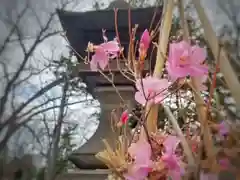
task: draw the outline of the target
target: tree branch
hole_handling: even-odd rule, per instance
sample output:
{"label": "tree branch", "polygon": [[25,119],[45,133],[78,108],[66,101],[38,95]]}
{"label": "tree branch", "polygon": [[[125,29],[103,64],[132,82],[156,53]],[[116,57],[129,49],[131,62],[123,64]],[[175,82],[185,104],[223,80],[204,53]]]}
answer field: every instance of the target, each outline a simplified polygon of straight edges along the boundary
{"label": "tree branch", "polygon": [[64,110],[66,105],[66,101],[67,97],[66,97],[68,86],[68,81],[66,77],[65,82],[62,92],[62,97],[59,110],[58,118],[57,123],[54,129],[53,134],[53,144],[52,142],[53,147],[50,150],[48,161],[47,175],[47,179],[45,180],[53,180],[55,176],[56,172],[56,160],[59,153],[59,144],[61,132],[63,120],[64,118]]}
{"label": "tree branch", "polygon": [[5,39],[2,46],[0,48],[0,55],[1,55],[7,46],[8,44],[11,40],[11,38],[15,31],[18,26],[19,23],[22,18],[25,14],[28,8],[28,6],[26,6],[20,13],[17,18],[16,22],[15,23],[11,29],[9,33]]}
{"label": "tree branch", "polygon": [[45,86],[45,87],[41,89],[36,93],[29,99],[24,103],[14,112],[13,113],[6,121],[1,124],[0,129],[0,133],[8,124],[12,124],[15,120],[18,114],[28,105],[33,101],[44,94],[44,93],[48,91],[54,87],[58,85],[62,82],[63,82],[63,80],[65,79],[61,78],[59,79],[58,79]]}

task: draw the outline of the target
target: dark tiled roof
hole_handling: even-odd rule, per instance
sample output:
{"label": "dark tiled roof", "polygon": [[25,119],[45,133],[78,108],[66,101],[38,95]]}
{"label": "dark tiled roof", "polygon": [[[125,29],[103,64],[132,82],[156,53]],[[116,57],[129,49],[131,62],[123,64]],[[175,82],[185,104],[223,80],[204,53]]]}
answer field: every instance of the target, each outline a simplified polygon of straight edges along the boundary
{"label": "dark tiled roof", "polygon": [[[89,41],[98,44],[103,42],[102,35],[102,29],[106,29],[109,40],[113,39],[117,35],[115,34],[114,15],[114,10],[106,10],[83,12],[74,12],[58,10],[58,14],[63,28],[66,32],[67,37],[71,45],[77,52],[83,56],[87,55],[86,54],[85,50]],[[149,28],[155,12],[157,12],[156,17],[153,24],[156,25],[160,18],[161,17],[162,9],[161,7],[156,8],[155,6],[151,8],[147,8],[131,9],[131,18],[132,26],[138,23],[139,27],[137,33],[137,38],[139,38],[141,33],[147,28]],[[123,46],[127,49],[128,44],[129,40],[128,29],[128,10],[120,9],[118,11],[118,26],[121,42]]]}

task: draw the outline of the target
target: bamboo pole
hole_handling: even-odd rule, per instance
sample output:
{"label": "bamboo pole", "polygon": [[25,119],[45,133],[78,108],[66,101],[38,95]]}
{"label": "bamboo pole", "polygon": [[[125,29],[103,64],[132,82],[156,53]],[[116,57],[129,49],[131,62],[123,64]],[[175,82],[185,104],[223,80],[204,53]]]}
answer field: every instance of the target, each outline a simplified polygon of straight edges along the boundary
{"label": "bamboo pole", "polygon": [[217,61],[218,57],[218,53],[219,54],[220,68],[220,70],[223,74],[227,84],[236,102],[236,104],[239,111],[240,108],[240,92],[239,94],[240,84],[238,78],[233,69],[229,61],[226,51],[222,47],[220,50],[218,39],[210,23],[209,19],[208,19],[204,10],[199,0],[192,0],[204,30],[204,34],[205,38],[209,45],[216,61]]}
{"label": "bamboo pole", "polygon": [[[194,98],[197,105],[196,107],[198,118],[198,120],[201,124],[201,132],[203,136],[203,143],[206,149],[207,155],[210,159],[212,159],[214,166],[216,162],[216,161],[214,158],[214,151],[213,142],[210,131],[207,121],[208,121],[207,116],[206,108],[203,106],[204,102],[204,101],[200,95],[200,92],[196,84],[197,83],[195,78],[193,77],[190,79],[192,80],[192,84],[194,91]],[[179,0],[178,6],[180,15],[181,25],[183,29],[183,37],[185,41],[189,41],[189,35],[190,35],[185,17],[184,16],[184,9],[183,0]]]}
{"label": "bamboo pole", "polygon": [[178,7],[179,11],[180,19],[181,26],[183,30],[183,37],[185,41],[189,41],[189,32],[187,23],[185,18],[184,11],[184,7],[183,0],[179,0],[178,3]]}
{"label": "bamboo pole", "polygon": [[[174,0],[165,0],[164,2],[162,22],[160,29],[159,28],[160,33],[158,41],[158,48],[157,53],[156,62],[153,75],[159,78],[161,78],[164,65],[165,61],[165,57],[167,49],[169,38],[170,33],[172,24],[173,13],[174,5]],[[150,133],[152,132],[156,132],[157,128],[158,110],[159,105],[149,105],[148,103],[147,108],[147,112],[150,111],[149,114],[147,118],[147,128]]]}

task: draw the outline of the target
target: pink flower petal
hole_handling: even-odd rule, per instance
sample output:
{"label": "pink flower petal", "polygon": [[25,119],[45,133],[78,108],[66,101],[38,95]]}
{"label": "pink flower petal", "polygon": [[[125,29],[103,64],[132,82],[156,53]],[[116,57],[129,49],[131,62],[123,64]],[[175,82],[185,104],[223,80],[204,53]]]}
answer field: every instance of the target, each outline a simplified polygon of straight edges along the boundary
{"label": "pink flower petal", "polygon": [[206,65],[202,65],[203,62],[206,58],[206,50],[196,45],[195,46],[191,46],[188,42],[184,41],[180,41],[182,42],[175,43],[171,43],[169,46],[169,55],[167,65],[167,70],[170,77],[172,79],[180,78],[188,76],[188,75],[193,76],[200,76],[208,73],[208,69]]}
{"label": "pink flower petal", "polygon": [[126,124],[129,118],[128,112],[126,109],[122,114],[120,119],[123,124]]}
{"label": "pink flower petal", "polygon": [[177,156],[165,154],[162,156],[162,160],[166,163],[168,168],[173,170],[174,169],[180,169],[179,166],[178,161],[176,157]]}
{"label": "pink flower petal", "polygon": [[117,42],[115,41],[108,41],[110,42],[103,43],[100,45],[104,50],[105,51],[109,53],[116,53],[120,51],[120,48]]}
{"label": "pink flower petal", "polygon": [[144,139],[143,138],[139,139],[137,143],[133,143],[129,148],[129,153],[134,159],[135,157],[135,163],[138,164],[148,164],[150,160],[151,154],[151,148],[150,144]]}
{"label": "pink flower petal", "polygon": [[149,76],[141,80],[137,80],[136,83],[136,87],[138,90],[135,95],[135,100],[141,104],[144,105],[148,99],[148,102],[160,103],[162,101],[164,93],[165,95],[166,93],[166,91],[169,85],[169,83],[167,79],[160,79],[153,77]]}
{"label": "pink flower petal", "polygon": [[229,125],[224,121],[222,121],[219,125],[219,133],[224,136],[228,134],[229,132]]}
{"label": "pink flower petal", "polygon": [[103,50],[99,48],[92,57],[92,58],[91,62],[93,63],[90,63],[92,70],[95,70],[97,63],[99,66],[102,70],[105,69],[106,66],[108,65],[109,59],[107,55]]}
{"label": "pink flower petal", "polygon": [[127,180],[145,180],[145,177],[147,177],[149,172],[149,169],[145,168],[140,168],[136,166],[134,167],[133,167],[129,170],[131,171],[130,173],[126,173],[124,174],[124,178]]}
{"label": "pink flower petal", "polygon": [[173,81],[177,79],[178,78],[182,78],[187,76],[192,69],[191,69],[188,67],[183,68],[179,67],[174,67],[170,64],[168,65],[167,66],[167,70],[171,79],[173,79]]}
{"label": "pink flower petal", "polygon": [[180,59],[179,58],[182,54],[182,50],[183,49],[179,48],[179,44],[177,43],[172,43],[168,46],[170,46],[169,49],[169,57],[168,59],[172,66],[176,67],[176,65],[177,67],[179,63],[178,62],[176,59]]}
{"label": "pink flower petal", "polygon": [[191,74],[191,76],[200,76],[208,74],[208,67],[204,65],[192,65],[191,68],[191,72],[188,74]]}
{"label": "pink flower petal", "polygon": [[131,144],[128,151],[129,151],[130,156],[135,159],[134,164],[130,165],[129,169],[128,167],[128,172],[124,174],[124,177],[129,180],[144,180],[145,178],[148,174],[152,167],[153,163],[150,158],[151,158],[151,147],[150,145],[145,138],[144,134],[142,133],[141,132],[139,139],[136,143]]}
{"label": "pink flower petal", "polygon": [[151,40],[151,38],[148,30],[146,29],[143,33],[140,40],[140,45],[141,43],[144,47],[144,51],[145,49],[147,51],[149,47]]}
{"label": "pink flower petal", "polygon": [[224,169],[228,169],[230,167],[230,163],[229,159],[225,158],[221,159],[218,161],[218,162],[220,166]]}
{"label": "pink flower petal", "polygon": [[93,46],[95,47],[95,53],[92,57],[92,59],[90,63],[90,66],[91,70],[96,71],[98,67],[99,66],[101,70],[105,69],[109,62],[109,60],[117,57],[119,52],[120,52],[120,48],[118,43],[116,40],[110,41],[106,41],[108,40],[105,34],[105,30],[102,30],[103,35],[104,43],[101,44],[97,46]]}
{"label": "pink flower petal", "polygon": [[138,91],[138,92],[135,93],[135,100],[140,104],[145,105],[146,104],[146,100],[143,94],[144,93],[142,93]]}
{"label": "pink flower petal", "polygon": [[[97,71],[98,69],[98,60],[97,62],[96,58],[93,57],[91,61],[90,62],[90,69],[93,71]],[[93,54],[93,56],[94,56],[94,55]]]}
{"label": "pink flower petal", "polygon": [[166,151],[167,154],[171,154],[175,153],[176,149],[180,142],[180,139],[179,138],[175,136],[170,135],[168,136],[167,137],[163,143],[164,147],[165,147]]}
{"label": "pink flower petal", "polygon": [[191,45],[186,41],[182,40],[184,41],[182,41],[176,44],[180,45],[179,46],[179,49],[183,50],[182,51],[186,50],[190,50],[191,49]]}
{"label": "pink flower petal", "polygon": [[192,47],[192,61],[195,61],[196,64],[200,64],[201,63],[205,60],[207,56],[207,52],[205,48],[200,48],[199,46],[195,45],[193,46]]}
{"label": "pink flower petal", "polygon": [[176,155],[172,154],[165,154],[162,156],[162,160],[166,165],[166,166],[168,169],[168,175],[173,179],[180,180],[182,175],[185,173],[184,169],[180,167],[180,157],[179,159]]}
{"label": "pink flower petal", "polygon": [[168,175],[173,179],[180,180],[182,175],[184,174],[184,170],[181,166],[180,168],[180,157],[177,157],[175,153],[176,149],[180,142],[180,139],[175,136],[169,135],[165,140],[163,144],[165,148],[165,153],[163,154],[162,159],[165,163],[167,167],[169,170]]}

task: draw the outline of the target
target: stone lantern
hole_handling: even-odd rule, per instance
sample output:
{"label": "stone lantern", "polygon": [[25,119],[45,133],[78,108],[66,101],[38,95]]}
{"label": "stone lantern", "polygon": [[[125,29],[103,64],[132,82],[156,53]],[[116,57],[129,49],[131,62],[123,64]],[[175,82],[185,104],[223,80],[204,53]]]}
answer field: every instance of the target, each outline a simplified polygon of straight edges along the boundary
{"label": "stone lantern", "polygon": [[[82,56],[86,56],[85,50],[89,41],[98,44],[102,43],[102,29],[106,29],[107,36],[110,40],[115,37],[114,14],[113,8],[118,8],[118,28],[122,46],[127,50],[129,42],[128,11],[129,5],[123,0],[118,0],[111,3],[108,8],[104,10],[84,12],[80,12],[58,11],[59,17],[63,28],[66,32],[66,35],[72,47]],[[103,149],[104,147],[101,139],[106,139],[110,142],[114,140],[111,126],[110,117],[111,110],[120,106],[121,100],[112,86],[112,83],[108,82],[100,73],[91,71],[89,65],[84,63],[79,57],[79,63],[77,66],[78,76],[86,83],[88,92],[100,102],[101,109],[100,122],[95,134],[82,146],[69,157],[69,160],[73,162],[78,168],[87,170],[92,169],[106,169],[106,166],[101,162],[95,158],[95,154]],[[155,19],[153,22],[153,28],[159,22],[161,15],[162,8],[152,7],[154,8],[147,8],[131,9],[131,21],[132,25],[138,24],[138,27],[136,35],[137,41],[144,30],[149,28],[153,17],[156,11]],[[133,83],[124,77],[118,69],[117,61],[112,60],[110,64],[111,72],[114,76],[114,84],[129,107],[134,107],[134,94],[135,88]],[[109,71],[107,68],[104,72],[108,77]],[[124,62],[120,60],[120,65]]]}

